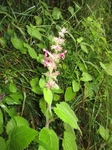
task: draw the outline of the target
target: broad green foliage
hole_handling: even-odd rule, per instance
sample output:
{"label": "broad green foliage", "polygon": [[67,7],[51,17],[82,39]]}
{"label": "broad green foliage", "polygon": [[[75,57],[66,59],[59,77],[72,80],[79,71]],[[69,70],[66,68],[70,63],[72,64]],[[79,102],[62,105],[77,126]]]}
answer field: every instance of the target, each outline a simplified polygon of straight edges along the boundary
{"label": "broad green foliage", "polygon": [[23,118],[19,116],[15,116],[15,117],[8,121],[6,128],[6,130],[7,134],[11,133],[12,130],[17,126],[27,126],[25,127],[29,126],[29,124],[26,119]]}
{"label": "broad green foliage", "polygon": [[56,107],[54,107],[54,111],[58,117],[64,121],[66,123],[67,123],[72,127],[76,129],[79,129],[80,131],[78,124],[77,123],[78,119],[75,114],[67,103],[63,102],[59,103],[61,104],[56,104]]}
{"label": "broad green foliage", "polygon": [[44,88],[43,91],[45,101],[50,105],[52,104],[53,96],[53,94],[51,90],[46,88]]}
{"label": "broad green foliage", "polygon": [[30,36],[38,39],[38,40],[42,40],[42,38],[39,28],[36,28],[36,27],[32,25],[28,26],[27,24],[26,28],[27,26],[27,30]]}
{"label": "broad green foliage", "polygon": [[11,82],[9,86],[9,89],[11,93],[16,93],[17,91],[16,85],[15,84]]}
{"label": "broad green foliage", "polygon": [[41,79],[40,77],[39,84],[39,85],[42,90],[45,86],[45,84],[46,82],[44,77],[42,77]]}
{"label": "broad green foliage", "polygon": [[69,5],[68,10],[71,14],[73,17],[74,13],[74,9],[71,5],[70,7]]}
{"label": "broad green foliage", "polygon": [[85,82],[90,81],[92,80],[92,76],[86,72],[83,72],[82,74],[82,78],[81,76],[80,80]]}
{"label": "broad green foliage", "polygon": [[[59,140],[55,132],[51,129],[44,128],[40,131],[39,136],[39,140],[46,144],[49,149],[50,150],[59,150]],[[46,150],[43,146],[42,144],[39,148],[39,150]]]}
{"label": "broad green foliage", "polygon": [[16,37],[13,38],[12,36],[11,41],[12,43],[15,48],[21,51],[21,53],[26,54],[27,49],[24,47],[24,43],[23,40],[20,39]]}
{"label": "broad green foliage", "polygon": [[24,47],[28,49],[28,52],[31,57],[31,58],[36,59],[37,59],[37,54],[34,49],[29,46],[28,44],[24,43]]}
{"label": "broad green foliage", "polygon": [[21,99],[23,99],[23,97],[22,93],[18,92],[17,92],[10,94],[10,95],[5,97],[4,99],[5,103],[7,103],[9,105],[14,105],[15,104],[16,105],[21,104]]}
{"label": "broad green foliage", "polygon": [[3,110],[7,112],[10,117],[14,117],[15,113],[14,115],[13,113],[10,108],[9,110],[8,107],[5,105],[1,103],[0,106]]}
{"label": "broad green foliage", "polygon": [[6,150],[6,145],[5,141],[1,136],[0,139],[0,147],[2,150]]}
{"label": "broad green foliage", "polygon": [[45,117],[46,115],[46,103],[44,99],[45,98],[41,98],[39,101],[39,106],[41,110],[44,115]]}
{"label": "broad green foliage", "polygon": [[109,138],[109,130],[104,128],[101,124],[98,130],[99,133],[103,139],[107,141]]}
{"label": "broad green foliage", "polygon": [[18,126],[16,127],[15,127],[9,135],[9,140],[7,142],[7,150],[13,150],[11,149],[16,150],[24,150],[30,143],[38,134],[38,132],[28,127],[24,126]]}
{"label": "broad green foliage", "polygon": [[72,82],[73,92],[78,92],[80,88],[80,84],[74,80]]}
{"label": "broad green foliage", "polygon": [[65,124],[65,127],[64,125],[65,129],[64,133],[63,144],[62,142],[63,148],[65,150],[69,150],[67,149],[72,150],[77,150],[77,145],[75,139],[76,141],[76,136],[72,127],[71,127],[67,124]]}
{"label": "broad green foliage", "polygon": [[31,79],[30,83],[31,87],[31,89],[34,93],[41,94],[42,94],[42,91],[39,85],[39,81],[38,77],[34,77],[36,78]]}
{"label": "broad green foliage", "polygon": [[4,37],[1,37],[0,39],[0,43],[3,48],[7,47],[6,46],[6,41]]}
{"label": "broad green foliage", "polygon": [[101,67],[105,70],[107,74],[112,76],[112,62],[111,62],[107,64],[103,64],[101,61],[100,63]]}
{"label": "broad green foliage", "polygon": [[41,25],[42,23],[42,18],[38,16],[34,16],[36,23],[36,25]]}
{"label": "broad green foliage", "polygon": [[60,95],[56,94],[53,94],[53,97],[54,101],[59,101],[60,99]]}
{"label": "broad green foliage", "polygon": [[52,14],[53,18],[53,19],[57,20],[62,18],[61,11],[57,8],[55,7],[53,10]]}
{"label": "broad green foliage", "polygon": [[67,87],[66,91],[65,92],[65,101],[70,101],[74,99],[76,94],[73,90],[72,87]]}

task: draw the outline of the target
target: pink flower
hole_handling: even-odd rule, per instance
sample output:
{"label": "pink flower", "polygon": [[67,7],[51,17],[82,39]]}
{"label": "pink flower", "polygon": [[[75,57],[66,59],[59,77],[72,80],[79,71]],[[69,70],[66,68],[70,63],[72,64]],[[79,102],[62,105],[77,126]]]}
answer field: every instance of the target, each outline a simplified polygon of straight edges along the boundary
{"label": "pink flower", "polygon": [[51,58],[52,56],[52,55],[48,50],[44,49],[42,50],[46,53],[44,53],[45,58],[49,55]]}
{"label": "pink flower", "polygon": [[66,28],[62,28],[60,32],[59,31],[59,35],[60,37],[64,37],[65,33],[67,33],[67,32]]}
{"label": "pink flower", "polygon": [[65,34],[66,32],[67,34],[67,31],[65,27],[61,29],[61,32]]}
{"label": "pink flower", "polygon": [[50,80],[44,85],[48,88],[51,89],[58,86],[55,82],[55,81],[51,79],[52,80]]}
{"label": "pink flower", "polygon": [[67,50],[66,50],[62,53],[60,53],[60,55],[63,61],[65,59],[65,55],[67,52]]}
{"label": "pink flower", "polygon": [[62,51],[62,47],[59,45],[53,45],[52,44],[51,49],[53,49],[57,51]]}
{"label": "pink flower", "polygon": [[53,53],[53,60],[57,63],[59,63],[60,55],[55,53]]}
{"label": "pink flower", "polygon": [[65,40],[59,37],[54,37],[54,43],[55,41],[56,45],[60,45],[64,43]]}
{"label": "pink flower", "polygon": [[54,71],[56,72],[48,72],[44,73],[45,75],[56,80],[57,76],[59,75],[59,71]]}
{"label": "pink flower", "polygon": [[48,51],[45,49],[42,50],[46,53],[44,54],[45,60],[52,62],[50,61],[54,61],[58,62],[59,60],[59,56],[60,58],[59,54],[54,53],[52,54]]}
{"label": "pink flower", "polygon": [[57,66],[55,62],[53,61],[42,60],[44,64],[44,67],[48,67],[49,70],[56,70],[57,68]]}

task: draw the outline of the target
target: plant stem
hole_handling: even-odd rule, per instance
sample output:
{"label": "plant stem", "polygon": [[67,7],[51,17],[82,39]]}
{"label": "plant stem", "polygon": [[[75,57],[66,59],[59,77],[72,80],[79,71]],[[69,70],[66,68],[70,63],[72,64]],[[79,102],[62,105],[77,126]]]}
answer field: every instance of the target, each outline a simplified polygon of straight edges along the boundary
{"label": "plant stem", "polygon": [[50,120],[49,116],[51,113],[51,106],[47,104],[46,115],[46,126],[45,124],[46,128],[49,128]]}

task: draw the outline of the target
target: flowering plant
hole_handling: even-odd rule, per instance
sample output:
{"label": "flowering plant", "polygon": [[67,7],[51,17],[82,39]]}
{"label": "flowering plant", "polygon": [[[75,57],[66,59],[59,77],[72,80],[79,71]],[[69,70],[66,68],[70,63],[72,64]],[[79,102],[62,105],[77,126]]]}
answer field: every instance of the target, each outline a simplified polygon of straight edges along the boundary
{"label": "flowering plant", "polygon": [[66,32],[67,34],[66,28],[62,28],[60,32],[59,33],[59,37],[54,37],[53,40],[54,43],[51,46],[51,50],[53,51],[52,53],[49,51],[45,49],[43,49],[44,53],[44,59],[42,60],[45,67],[47,67],[48,71],[45,73],[44,74],[46,77],[46,82],[45,87],[49,89],[58,88],[58,86],[56,82],[57,80],[57,76],[59,75],[59,71],[56,69],[58,69],[57,67],[60,61],[60,57],[63,61],[65,59],[65,55],[67,52],[67,50],[63,51],[62,52],[63,48],[62,45],[63,45],[65,41],[64,38]]}

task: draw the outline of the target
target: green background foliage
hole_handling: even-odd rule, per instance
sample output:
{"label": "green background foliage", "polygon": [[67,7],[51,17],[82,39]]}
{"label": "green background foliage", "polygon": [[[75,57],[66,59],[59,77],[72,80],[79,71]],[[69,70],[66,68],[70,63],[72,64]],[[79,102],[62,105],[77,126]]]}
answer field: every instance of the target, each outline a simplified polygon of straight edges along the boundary
{"label": "green background foliage", "polygon": [[[4,150],[24,150],[22,149],[33,150],[58,150],[102,150],[100,149],[108,150],[112,149],[112,110],[111,112],[112,104],[112,35],[112,4],[111,0],[56,0],[31,0],[33,1],[25,0],[3,0],[0,5],[0,88],[0,147]],[[48,90],[44,87],[45,83],[44,73],[48,70],[43,65],[42,60],[44,57],[43,48],[50,50],[53,36],[57,36],[59,31],[65,26],[68,32],[65,37],[65,43],[63,47],[67,52],[65,60],[60,62],[58,66],[59,73],[58,80],[59,89]]]}

